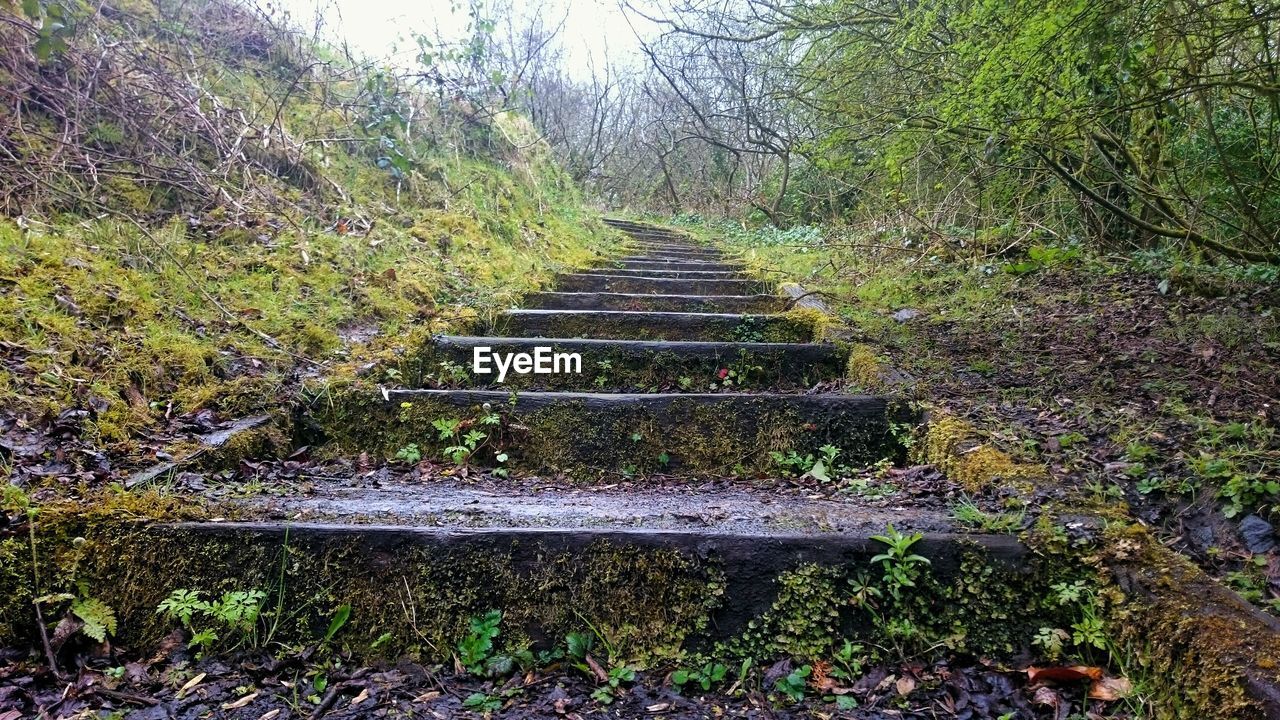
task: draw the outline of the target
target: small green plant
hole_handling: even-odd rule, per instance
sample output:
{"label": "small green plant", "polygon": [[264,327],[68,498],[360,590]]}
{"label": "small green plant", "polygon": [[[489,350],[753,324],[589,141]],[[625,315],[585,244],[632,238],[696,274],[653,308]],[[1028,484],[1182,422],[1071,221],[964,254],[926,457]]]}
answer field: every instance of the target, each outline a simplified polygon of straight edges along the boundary
{"label": "small green plant", "polygon": [[463,431],[463,420],[455,418],[442,418],[432,421],[432,425],[438,431],[438,439],[452,444],[445,446],[442,452],[447,459],[458,465],[465,463],[476,451],[487,435],[475,428]]}
{"label": "small green plant", "polygon": [[202,654],[221,640],[225,647],[239,647],[253,639],[266,593],[260,590],[227,591],[217,600],[204,600],[202,590],[179,589],[172,592],[157,608],[156,612],[171,620],[176,620],[191,633],[191,644],[199,649]]}
{"label": "small green plant", "polygon": [[721,663],[706,662],[701,667],[688,669],[679,669],[673,672],[671,677],[673,684],[681,688],[690,683],[694,683],[704,691],[709,691],[713,685],[723,681],[727,673],[727,667]]}
{"label": "small green plant", "polygon": [[1095,591],[1085,580],[1077,580],[1072,582],[1057,583],[1052,586],[1052,600],[1062,607],[1072,606],[1076,608],[1077,620],[1070,625],[1070,632],[1064,629],[1042,628],[1035,638],[1036,644],[1040,645],[1052,654],[1056,652],[1060,654],[1069,637],[1071,644],[1082,650],[1093,649],[1108,651],[1110,647],[1110,642]]}
{"label": "small green plant", "polygon": [[1040,245],[1034,245],[1028,248],[1026,260],[1007,264],[1003,268],[1005,272],[1016,275],[1023,275],[1054,267],[1065,267],[1074,265],[1081,257],[1081,251],[1079,247],[1072,246],[1060,247]]}
{"label": "small green plant", "polygon": [[965,497],[952,508],[952,517],[958,522],[968,527],[988,532],[1014,533],[1022,527],[1026,512],[1020,510],[1015,512],[989,512],[982,510],[971,498]]}
{"label": "small green plant", "polygon": [[409,464],[416,464],[422,460],[422,454],[420,448],[416,443],[411,443],[399,449],[394,456],[395,459]]}
{"label": "small green plant", "polygon": [[853,643],[846,639],[835,652],[832,658],[832,666],[828,674],[834,678],[847,681],[854,681],[862,676],[864,659],[863,653],[864,649],[862,645]]}
{"label": "small green plant", "polygon": [[1041,627],[1032,639],[1033,644],[1040,646],[1044,649],[1049,659],[1057,661],[1061,656],[1065,646],[1071,639],[1071,634],[1065,630],[1059,628]]}
{"label": "small green plant", "polygon": [[931,563],[927,558],[911,552],[911,548],[924,537],[919,533],[907,535],[897,530],[890,524],[883,535],[872,536],[873,539],[887,546],[886,550],[871,559],[871,563],[881,565],[884,589],[896,600],[901,601],[903,589],[916,587],[916,582]]}
{"label": "small green plant", "polygon": [[498,711],[504,703],[501,697],[481,692],[476,692],[467,696],[463,702],[463,707],[478,712],[486,714],[492,713]]}
{"label": "small green plant", "polygon": [[[113,609],[102,601],[89,595],[86,587],[81,584],[79,594],[61,593],[42,596],[33,601],[44,608],[55,608],[60,605],[67,608],[81,623],[79,633],[100,643],[106,641],[109,636],[115,636],[117,629],[117,619]],[[63,604],[69,602],[69,607]]]}
{"label": "small green plant", "polygon": [[800,703],[804,698],[808,679],[812,673],[812,667],[806,664],[792,670],[788,675],[778,678],[775,682],[774,689],[790,699],[792,703]]}
{"label": "small green plant", "polygon": [[343,604],[337,608],[322,641],[322,644],[327,644],[331,642],[336,635],[346,624],[349,620],[352,608],[350,604]]}
{"label": "small green plant", "polygon": [[819,448],[820,456],[816,457],[812,454],[801,455],[794,450],[785,452],[771,451],[769,455],[774,464],[787,475],[793,477],[811,477],[822,483],[831,482],[834,477],[840,477],[848,474],[852,471],[849,467],[837,463],[837,458],[841,451],[838,447],[828,444]]}
{"label": "small green plant", "polygon": [[473,617],[469,621],[467,634],[457,644],[457,655],[459,663],[471,674],[481,676],[489,674],[487,665],[493,657],[494,641],[500,633],[499,627],[502,619],[502,612],[498,610],[491,610],[481,616]]}
{"label": "small green plant", "polygon": [[567,656],[574,667],[601,683],[592,694],[593,699],[605,705],[611,704],[624,691],[623,684],[634,682],[636,675],[634,669],[624,664],[617,663],[615,649],[606,642],[602,641],[606,662],[610,666],[607,671],[592,657],[591,652],[595,646],[598,635],[593,629],[591,633],[569,633],[566,637]]}
{"label": "small green plant", "polygon": [[466,383],[470,378],[470,374],[465,366],[448,360],[444,360],[439,363],[440,370],[437,374],[437,381],[440,386],[448,387]]}
{"label": "small green plant", "polygon": [[623,684],[635,682],[636,676],[635,670],[625,665],[610,668],[603,683],[593,691],[592,698],[604,705],[610,704],[624,691]]}

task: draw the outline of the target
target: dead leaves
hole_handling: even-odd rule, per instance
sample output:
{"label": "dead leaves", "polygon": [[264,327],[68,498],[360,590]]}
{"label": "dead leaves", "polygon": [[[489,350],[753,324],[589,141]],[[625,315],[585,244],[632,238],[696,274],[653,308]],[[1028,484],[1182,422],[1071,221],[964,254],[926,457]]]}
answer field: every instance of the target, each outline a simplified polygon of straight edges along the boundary
{"label": "dead leaves", "polygon": [[1039,693],[1050,684],[1066,684],[1088,680],[1090,682],[1089,699],[1110,702],[1122,699],[1132,693],[1132,684],[1127,678],[1107,676],[1102,667],[1090,666],[1065,666],[1040,668],[1033,666],[1026,669],[1029,685],[1044,684],[1037,690],[1036,701],[1040,702],[1042,697],[1047,698],[1049,693]]}

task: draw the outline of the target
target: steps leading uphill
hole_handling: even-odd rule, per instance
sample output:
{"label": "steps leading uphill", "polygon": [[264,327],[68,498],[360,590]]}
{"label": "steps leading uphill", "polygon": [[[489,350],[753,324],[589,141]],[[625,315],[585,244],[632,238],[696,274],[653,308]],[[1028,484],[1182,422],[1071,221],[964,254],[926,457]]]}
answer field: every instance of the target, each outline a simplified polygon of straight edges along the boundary
{"label": "steps leading uphill", "polygon": [[[302,423],[323,436],[324,453],[366,458],[349,475],[308,481],[306,492],[254,497],[240,504],[239,520],[178,524],[148,529],[147,553],[168,554],[176,547],[217,548],[183,557],[232,557],[248,573],[271,573],[283,544],[302,569],[290,580],[351,601],[371,637],[391,631],[390,651],[429,640],[448,648],[469,617],[497,607],[516,632],[540,647],[588,625],[624,644],[635,657],[666,657],[719,642],[741,644],[760,656],[791,652],[761,630],[815,601],[835,613],[821,623],[846,623],[845,585],[887,547],[882,534],[923,535],[910,551],[928,559],[931,588],[969,582],[973,566],[1012,588],[1026,577],[1025,549],[1011,536],[956,532],[943,498],[893,499],[807,490],[814,459],[890,473],[906,459],[904,441],[920,418],[894,398],[820,391],[844,377],[849,348],[822,337],[831,319],[812,307],[799,309],[732,257],[676,231],[611,219],[625,241],[607,265],[563,274],[554,290],[529,296],[526,307],[502,313],[474,335],[439,335],[401,364],[402,389],[355,388],[316,399]],[[972,637],[1008,632],[970,604]],[[524,372],[514,360],[501,378],[498,359],[522,354],[559,372]],[[376,457],[401,459],[405,470],[370,470]],[[191,559],[182,570],[195,578],[214,571]],[[333,567],[359,567],[359,581],[332,572]]]}

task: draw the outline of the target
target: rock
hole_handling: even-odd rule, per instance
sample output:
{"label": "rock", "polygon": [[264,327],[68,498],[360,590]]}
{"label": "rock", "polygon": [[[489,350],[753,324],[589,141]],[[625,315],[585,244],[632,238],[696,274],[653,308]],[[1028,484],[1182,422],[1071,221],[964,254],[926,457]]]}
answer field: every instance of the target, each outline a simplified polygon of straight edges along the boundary
{"label": "rock", "polygon": [[892,316],[895,321],[902,322],[906,322],[923,314],[921,311],[909,308],[905,308],[894,312]]}
{"label": "rock", "polygon": [[1206,524],[1197,526],[1192,529],[1188,535],[1188,539],[1194,549],[1200,552],[1205,552],[1216,544],[1214,532],[1212,527]]}
{"label": "rock", "polygon": [[1256,515],[1249,515],[1241,522],[1239,530],[1242,539],[1248,551],[1256,554],[1268,552],[1276,546],[1272,525]]}

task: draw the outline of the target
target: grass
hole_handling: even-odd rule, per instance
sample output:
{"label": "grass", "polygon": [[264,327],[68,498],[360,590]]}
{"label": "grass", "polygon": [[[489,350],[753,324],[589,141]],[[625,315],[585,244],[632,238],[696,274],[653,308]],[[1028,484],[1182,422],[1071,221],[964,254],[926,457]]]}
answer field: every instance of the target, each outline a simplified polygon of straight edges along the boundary
{"label": "grass", "polygon": [[[89,438],[104,443],[128,441],[164,414],[208,407],[230,413],[246,413],[276,404],[277,392],[301,358],[330,366],[403,343],[408,335],[464,326],[477,316],[509,306],[519,295],[549,281],[555,270],[589,261],[606,235],[568,199],[540,203],[535,186],[519,182],[503,167],[469,160],[455,168],[459,179],[475,188],[449,210],[405,208],[400,224],[378,223],[368,235],[341,234],[322,228],[292,228],[250,240],[203,236],[178,219],[150,233],[160,248],[129,223],[111,218],[80,222],[0,224],[0,336],[7,362],[0,366],[0,401],[33,419],[87,403],[95,407]],[[378,332],[372,348],[360,349],[343,339],[348,330],[362,327]],[[246,330],[241,322],[280,341],[278,349]],[[208,298],[213,297],[235,317],[227,318]]]}

